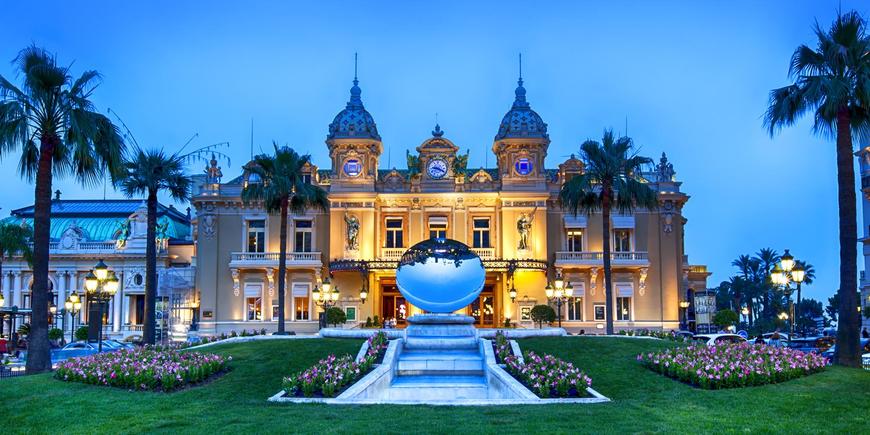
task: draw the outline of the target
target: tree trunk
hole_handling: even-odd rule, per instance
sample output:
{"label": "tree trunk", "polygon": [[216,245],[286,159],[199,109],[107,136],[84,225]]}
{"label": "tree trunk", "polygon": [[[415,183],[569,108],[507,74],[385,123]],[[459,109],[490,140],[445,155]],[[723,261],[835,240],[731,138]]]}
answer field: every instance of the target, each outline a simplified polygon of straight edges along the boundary
{"label": "tree trunk", "polygon": [[40,143],[40,149],[36,180],[34,208],[33,257],[33,283],[31,291],[31,328],[28,340],[28,356],[26,364],[26,374],[32,374],[51,370],[50,351],[48,336],[48,293],[49,251],[52,178],[52,159],[55,148],[59,142],[59,138],[55,136],[42,136]]}
{"label": "tree trunk", "polygon": [[859,340],[859,328],[860,318],[857,309],[857,240],[856,207],[856,186],[850,122],[850,116],[847,108],[840,108],[837,118],[837,161],[838,183],[840,262],[840,285],[839,290],[840,300],[838,316],[837,346],[834,358],[835,363],[850,367],[860,367]]}
{"label": "tree trunk", "polygon": [[280,242],[279,253],[278,276],[278,326],[277,333],[283,335],[285,332],[285,286],[287,243],[287,222],[289,202],[289,198],[285,197],[281,199],[280,218]]}
{"label": "tree trunk", "polygon": [[797,302],[794,310],[795,320],[798,330],[802,332],[803,328],[800,321],[803,314],[801,304],[801,283],[797,283]]}
{"label": "tree trunk", "polygon": [[149,189],[147,200],[147,220],[146,243],[145,300],[144,313],[145,321],[143,337],[144,344],[154,344],[156,340],[156,309],[157,287],[157,245],[156,236],[157,214],[157,189]]}
{"label": "tree trunk", "polygon": [[610,227],[611,199],[610,185],[605,185],[602,200],[603,256],[604,277],[606,317],[606,333],[610,335],[614,334],[613,317],[615,315],[614,306],[611,263]]}

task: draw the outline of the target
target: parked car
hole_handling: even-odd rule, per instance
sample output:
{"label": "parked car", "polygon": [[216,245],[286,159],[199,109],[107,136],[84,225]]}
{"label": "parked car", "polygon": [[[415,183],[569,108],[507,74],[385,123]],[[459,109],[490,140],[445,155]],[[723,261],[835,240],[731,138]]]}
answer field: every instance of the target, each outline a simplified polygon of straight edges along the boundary
{"label": "parked car", "polygon": [[836,339],[833,337],[808,337],[804,338],[794,338],[787,344],[791,348],[805,352],[822,353],[829,350],[836,343]]}
{"label": "parked car", "polygon": [[[862,350],[860,352],[864,354],[870,354],[870,339],[860,339],[860,345]],[[827,358],[833,359],[836,348],[835,344],[821,354]],[[868,356],[866,355],[862,355],[862,359]]]}
{"label": "parked car", "polygon": [[93,354],[98,353],[98,347],[96,343],[91,343],[84,341],[80,341],[74,342],[68,344],[62,348],[51,352],[51,358],[52,362],[65,360],[69,358],[93,355]]}
{"label": "parked car", "polygon": [[747,342],[744,338],[738,335],[734,334],[701,334],[693,336],[693,340],[700,342],[708,346],[714,346],[719,344],[728,343],[738,343]]}
{"label": "parked car", "polygon": [[104,350],[106,346],[111,347],[115,349],[132,349],[136,347],[131,343],[127,343],[123,342],[113,339],[108,339],[103,341]]}

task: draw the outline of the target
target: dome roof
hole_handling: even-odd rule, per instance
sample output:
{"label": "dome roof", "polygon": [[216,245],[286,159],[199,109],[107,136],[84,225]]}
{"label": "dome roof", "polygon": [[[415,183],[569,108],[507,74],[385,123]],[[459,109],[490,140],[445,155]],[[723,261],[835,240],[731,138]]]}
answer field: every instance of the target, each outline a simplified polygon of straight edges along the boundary
{"label": "dome roof", "polygon": [[358,80],[354,77],[353,86],[350,91],[351,95],[345,109],[338,113],[330,125],[327,140],[332,139],[352,138],[353,139],[373,139],[379,141],[381,140],[377,130],[376,124],[372,116],[364,107],[360,96],[361,90],[358,84]]}
{"label": "dome roof", "polygon": [[524,87],[522,78],[520,77],[515,93],[516,97],[511,109],[504,116],[500,124],[495,140],[499,140],[507,138],[541,138],[548,139],[547,125],[537,113],[531,109],[529,104],[526,99],[526,91]]}

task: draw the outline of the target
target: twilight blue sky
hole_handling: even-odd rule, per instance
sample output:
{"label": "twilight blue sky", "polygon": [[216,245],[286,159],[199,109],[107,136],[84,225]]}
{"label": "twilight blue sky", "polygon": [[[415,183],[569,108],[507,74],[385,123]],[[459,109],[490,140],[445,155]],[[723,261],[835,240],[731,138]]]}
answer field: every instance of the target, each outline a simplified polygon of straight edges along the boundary
{"label": "twilight blue sky", "polygon": [[[446,2],[253,2],[15,2],[6,5],[0,31],[0,75],[14,77],[9,62],[22,47],[34,42],[57,54],[61,63],[72,63],[73,74],[97,68],[105,77],[94,98],[100,109],[118,111],[142,145],[174,149],[198,132],[198,146],[229,140],[232,165],[223,174],[234,177],[249,154],[250,124],[253,117],[255,150],[266,149],[273,139],[310,153],[321,168],[329,165],[324,139],[331,119],[346,103],[353,72],[353,52],[360,52],[360,84],[364,103],[377,122],[385,147],[382,166],[404,167],[403,155],[429,136],[436,111],[447,137],[471,153],[469,167],[483,166],[501,117],[511,104],[517,75],[517,52],[523,52],[523,68],[530,104],[548,122],[551,141],[546,166],[555,167],[588,138],[599,138],[604,127],[628,131],[647,156],[656,157],[666,150],[690,199],[684,211],[688,222],[686,247],[692,263],[707,264],[713,272],[711,287],[733,272],[729,262],[739,254],[756,252],[760,247],[786,248],[816,266],[819,278],[804,295],[825,299],[837,289],[837,214],[834,148],[831,141],[811,135],[809,120],[771,139],[760,126],[769,89],[786,84],[788,59],[798,43],[813,43],[812,25],[815,19],[827,27],[835,14],[839,1],[780,1],[682,2]],[[0,215],[32,203],[33,187],[14,175],[18,156],[6,156],[0,163],[3,179]],[[102,188],[81,188],[68,179],[55,182],[66,198],[101,198]],[[870,8],[856,1],[842,0],[843,9],[859,7],[866,16]]]}

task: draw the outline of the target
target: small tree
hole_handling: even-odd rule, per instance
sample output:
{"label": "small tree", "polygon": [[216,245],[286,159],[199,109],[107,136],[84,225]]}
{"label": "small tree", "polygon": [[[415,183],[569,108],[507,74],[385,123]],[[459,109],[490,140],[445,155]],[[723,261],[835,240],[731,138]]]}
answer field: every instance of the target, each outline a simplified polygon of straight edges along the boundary
{"label": "small tree", "polygon": [[83,341],[88,339],[88,328],[85,326],[81,326],[76,330],[75,335],[75,339],[78,341]]}
{"label": "small tree", "polygon": [[347,321],[345,312],[341,308],[335,307],[330,307],[326,312],[326,323],[335,326],[339,324],[343,324]]}
{"label": "small tree", "polygon": [[729,309],[725,309],[717,312],[713,319],[713,323],[722,328],[725,328],[733,325],[737,323],[739,319],[738,314],[734,311]]}
{"label": "small tree", "polygon": [[57,328],[51,328],[48,333],[49,340],[53,340],[55,341],[59,340],[63,338],[63,333],[61,329]]}
{"label": "small tree", "polygon": [[366,318],[365,327],[369,328],[373,326],[372,322],[372,318],[370,316]]}
{"label": "small tree", "polygon": [[533,321],[539,324],[539,328],[542,328],[543,323],[549,323],[553,322],[556,318],[556,314],[554,309],[548,305],[537,305],[532,308],[530,315]]}

